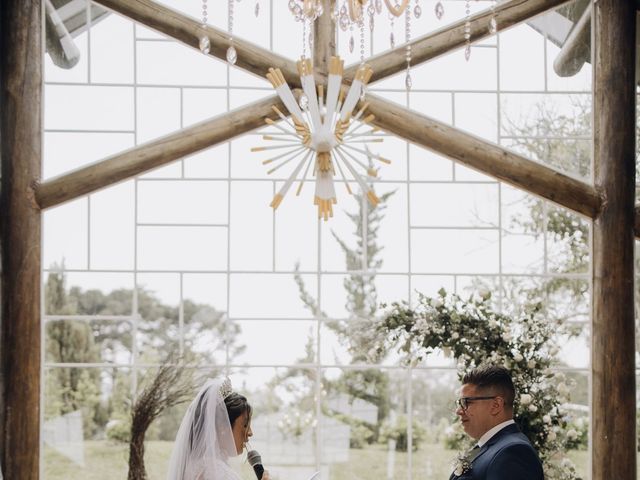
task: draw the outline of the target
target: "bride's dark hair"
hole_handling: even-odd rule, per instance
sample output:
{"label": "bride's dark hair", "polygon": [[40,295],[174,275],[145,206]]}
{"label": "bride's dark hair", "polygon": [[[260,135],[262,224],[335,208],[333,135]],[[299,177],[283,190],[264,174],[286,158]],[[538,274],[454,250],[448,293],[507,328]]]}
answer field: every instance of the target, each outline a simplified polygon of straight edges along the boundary
{"label": "bride's dark hair", "polygon": [[246,397],[235,392],[233,392],[224,399],[225,406],[226,406],[231,426],[233,427],[235,420],[246,412],[247,416],[247,425],[251,418],[252,412],[252,407],[248,402]]}
{"label": "bride's dark hair", "polygon": [[[252,412],[252,408],[246,397],[235,392],[233,392],[225,397],[224,402],[232,429],[235,421],[235,420],[246,412],[247,414],[247,425],[251,418]],[[194,438],[198,438],[204,425],[207,400],[207,396],[203,393],[200,397],[197,404],[194,417],[189,436],[189,441],[190,449],[193,449]]]}

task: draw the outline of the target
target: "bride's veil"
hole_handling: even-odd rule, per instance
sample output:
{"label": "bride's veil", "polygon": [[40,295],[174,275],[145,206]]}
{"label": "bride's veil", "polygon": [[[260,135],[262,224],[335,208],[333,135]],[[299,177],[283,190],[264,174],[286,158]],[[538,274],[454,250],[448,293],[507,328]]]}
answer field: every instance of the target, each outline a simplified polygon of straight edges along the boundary
{"label": "bride's veil", "polygon": [[227,463],[228,458],[237,455],[231,427],[226,407],[220,390],[223,380],[208,380],[189,406],[178,431],[169,465],[167,480],[237,480],[238,476],[231,470]]}

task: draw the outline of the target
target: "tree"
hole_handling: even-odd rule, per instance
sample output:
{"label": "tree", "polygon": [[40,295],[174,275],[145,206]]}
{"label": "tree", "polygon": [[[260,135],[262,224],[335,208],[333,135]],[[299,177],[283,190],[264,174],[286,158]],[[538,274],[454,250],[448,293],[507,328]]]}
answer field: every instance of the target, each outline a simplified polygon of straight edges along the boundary
{"label": "tree", "polygon": [[[294,278],[298,287],[300,299],[308,310],[315,316],[325,319],[325,325],[334,332],[351,353],[351,364],[360,364],[366,362],[371,339],[368,335],[372,330],[378,308],[378,304],[374,272],[382,266],[380,255],[382,248],[377,241],[377,233],[384,216],[387,201],[395,192],[391,191],[380,196],[380,203],[374,207],[368,206],[361,194],[354,194],[359,209],[354,213],[347,213],[355,228],[356,245],[353,249],[349,244],[332,230],[332,236],[337,241],[345,255],[346,270],[360,272],[348,275],[342,283],[347,293],[346,309],[349,313],[349,320],[328,320],[328,316],[321,310],[316,299],[308,291],[297,266]],[[323,381],[323,387],[327,392],[344,393],[353,399],[361,399],[377,407],[377,424],[370,424],[337,412],[328,411],[324,412],[335,417],[355,428],[368,428],[372,433],[367,437],[370,442],[378,441],[379,427],[388,414],[391,407],[389,400],[389,381],[387,373],[377,368],[345,370],[338,380],[331,382]],[[315,349],[312,342],[308,345],[306,362],[315,362]],[[299,371],[289,369],[285,376],[300,374]],[[366,215],[366,233],[363,229],[363,220]],[[366,265],[363,265],[364,253],[366,247]],[[362,275],[362,269],[372,273]]]}

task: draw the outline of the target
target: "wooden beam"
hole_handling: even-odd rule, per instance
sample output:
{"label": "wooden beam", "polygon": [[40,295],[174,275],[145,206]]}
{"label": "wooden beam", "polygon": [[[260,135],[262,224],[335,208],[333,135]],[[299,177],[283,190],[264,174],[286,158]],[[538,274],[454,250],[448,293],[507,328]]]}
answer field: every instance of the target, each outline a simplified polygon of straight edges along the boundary
{"label": "wooden beam", "polygon": [[[201,36],[208,35],[211,47],[209,55],[213,56],[226,62],[226,53],[230,43],[228,33],[211,26],[203,27],[201,22],[151,0],[94,0],[99,4],[161,33],[199,50],[199,41]],[[234,37],[233,43],[238,55],[236,66],[260,77],[264,78],[270,67],[280,68],[287,82],[293,87],[300,87],[300,79],[294,62],[282,56],[240,38]]]}
{"label": "wooden beam", "polygon": [[315,71],[324,78],[328,77],[328,64],[331,56],[335,55],[336,49],[336,38],[335,23],[331,20],[330,13],[332,8],[333,0],[322,0],[322,4],[325,12],[314,22],[314,45],[313,62]]}
{"label": "wooden beam", "polygon": [[0,15],[0,128],[1,184],[0,203],[2,210],[0,225],[2,249],[2,361],[3,413],[1,459],[4,478],[38,480],[39,476],[40,430],[41,318],[40,302],[41,280],[41,213],[34,200],[33,185],[40,177],[42,150],[42,87],[43,31],[42,4],[40,0],[4,0]]}
{"label": "wooden beam", "polygon": [[601,198],[592,186],[484,140],[394,103],[383,99],[369,93],[366,100],[369,104],[368,112],[376,116],[371,123],[386,131],[420,146],[427,148],[514,186],[554,202],[591,218],[595,217],[601,206]]}
{"label": "wooden beam", "polygon": [[634,233],[636,238],[640,238],[640,205],[636,205],[634,211],[635,218],[634,225]]}
{"label": "wooden beam", "polygon": [[574,25],[554,61],[554,70],[559,76],[566,77],[572,76],[578,73],[585,63],[591,59],[591,21],[592,5],[588,2],[582,15]]}
{"label": "wooden beam", "polygon": [[634,286],[634,233],[636,94],[635,68],[636,56],[636,10],[634,2],[615,0],[599,0],[593,4],[593,38],[594,177],[595,187],[604,194],[605,201],[601,212],[593,224],[593,266],[592,363],[592,480],[622,479],[627,480],[636,479],[636,396]]}
{"label": "wooden beam", "polygon": [[[410,42],[412,49],[412,65],[417,65],[448,53],[465,45],[464,33],[465,19],[462,19],[446,27],[418,38]],[[495,12],[499,32],[540,14],[565,3],[569,0],[510,0],[496,5]],[[391,51],[379,54],[367,60],[374,72],[370,82],[375,82],[403,71],[406,67],[406,61],[404,56],[406,44]],[[487,9],[471,16],[471,41],[476,42],[490,36],[489,29],[489,23],[492,15],[491,10]],[[354,64],[345,69],[345,78],[353,78],[359,64]]]}
{"label": "wooden beam", "polygon": [[278,116],[271,107],[275,106],[285,113],[285,108],[276,95],[184,129],[115,155],[101,161],[46,181],[36,187],[36,199],[41,208],[45,209],[106,187],[215,145],[229,140],[265,125],[264,118],[268,117],[275,120]]}

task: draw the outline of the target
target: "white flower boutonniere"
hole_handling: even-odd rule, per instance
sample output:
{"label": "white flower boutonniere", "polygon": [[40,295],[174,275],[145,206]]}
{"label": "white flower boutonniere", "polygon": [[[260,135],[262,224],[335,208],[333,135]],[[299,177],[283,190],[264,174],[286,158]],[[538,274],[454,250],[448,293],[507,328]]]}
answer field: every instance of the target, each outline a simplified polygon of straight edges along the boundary
{"label": "white flower boutonniere", "polygon": [[458,477],[463,475],[467,473],[472,470],[472,463],[479,454],[481,449],[476,447],[469,451],[465,452],[460,452],[457,457],[454,466],[454,475]]}
{"label": "white flower boutonniere", "polygon": [[454,474],[459,477],[466,473],[470,471],[472,467],[471,463],[465,454],[460,453],[456,459],[454,467]]}

